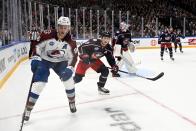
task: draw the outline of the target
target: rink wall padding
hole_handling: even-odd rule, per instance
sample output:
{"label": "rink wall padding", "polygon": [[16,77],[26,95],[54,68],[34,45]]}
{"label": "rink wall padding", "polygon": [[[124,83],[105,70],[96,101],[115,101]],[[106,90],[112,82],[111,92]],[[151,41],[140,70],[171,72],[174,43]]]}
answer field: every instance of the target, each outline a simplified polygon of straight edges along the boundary
{"label": "rink wall padding", "polygon": [[[160,48],[160,44],[158,44],[158,38],[134,38],[131,40],[133,40],[138,50],[139,49],[147,49]],[[196,48],[196,37],[187,37],[185,38],[181,38],[181,42],[183,47],[186,48]],[[172,46],[174,46],[173,43]]]}
{"label": "rink wall padding", "polygon": [[[15,70],[20,64],[22,62],[27,59],[28,59],[28,54],[30,47],[30,42],[18,42],[13,45],[1,48],[0,49],[0,89],[1,89],[3,85],[12,74]],[[137,49],[155,49],[160,48],[160,45],[158,43],[158,38],[132,38],[132,39],[134,42]],[[181,39],[181,40],[183,48],[196,48],[196,37],[187,37],[183,39]],[[78,46],[82,44],[88,40],[77,40],[77,42]]]}
{"label": "rink wall padding", "polygon": [[2,88],[4,84],[7,80],[12,74],[20,64],[23,61],[27,59],[28,59],[28,54],[30,47],[30,42],[18,42],[13,45],[9,46],[6,48],[0,49],[0,89]]}
{"label": "rink wall padding", "polygon": [[[137,48],[138,49],[155,49],[160,48],[160,45],[158,43],[158,39],[157,37],[155,38],[132,38],[133,42],[134,40],[135,45]],[[188,37],[184,38],[181,38],[181,40],[183,48],[196,48],[196,37]],[[80,45],[87,41],[88,40],[77,40],[77,44]]]}

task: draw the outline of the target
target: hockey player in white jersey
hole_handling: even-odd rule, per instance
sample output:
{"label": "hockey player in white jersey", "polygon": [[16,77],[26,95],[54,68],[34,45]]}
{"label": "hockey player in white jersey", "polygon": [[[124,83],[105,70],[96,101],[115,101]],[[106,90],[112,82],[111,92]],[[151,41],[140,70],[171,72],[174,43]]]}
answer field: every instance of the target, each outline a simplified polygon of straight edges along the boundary
{"label": "hockey player in white jersey", "polygon": [[24,121],[28,121],[29,119],[30,114],[35,104],[38,99],[40,94],[47,83],[50,72],[51,71],[48,70],[53,69],[54,71],[59,77],[64,85],[67,96],[69,102],[70,110],[72,113],[76,112],[75,101],[75,90],[73,78],[72,76],[74,67],[77,61],[77,51],[76,42],[71,39],[70,30],[70,19],[67,17],[60,17],[57,22],[58,24],[57,30],[46,31],[41,33],[40,38],[41,39],[37,42],[35,55],[31,58],[33,59],[31,63],[31,69],[33,73],[32,88],[29,94],[29,97],[27,102],[25,111],[23,117]]}
{"label": "hockey player in white jersey", "polygon": [[[131,33],[128,29],[128,24],[124,23],[126,22],[121,22],[120,25],[120,30],[117,31],[113,40],[112,39],[112,43],[114,50],[114,56],[118,59],[117,64],[119,67],[120,70],[125,63],[126,69],[127,69],[129,73],[136,73],[137,69],[135,66],[135,62],[134,62],[132,57],[130,53],[135,51],[135,45],[134,45],[132,40],[131,39]],[[113,72],[112,71],[112,76],[115,77],[120,77],[120,74]]]}

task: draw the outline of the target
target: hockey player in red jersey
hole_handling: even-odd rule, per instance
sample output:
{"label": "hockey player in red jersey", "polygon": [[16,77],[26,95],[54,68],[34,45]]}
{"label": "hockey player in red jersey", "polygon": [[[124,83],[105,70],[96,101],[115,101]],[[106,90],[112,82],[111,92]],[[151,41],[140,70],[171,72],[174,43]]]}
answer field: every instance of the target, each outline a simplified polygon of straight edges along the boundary
{"label": "hockey player in red jersey", "polygon": [[[138,70],[137,69],[135,66],[135,62],[134,62],[130,53],[135,51],[135,45],[134,45],[132,40],[131,39],[131,33],[128,29],[128,25],[124,22],[121,22],[120,25],[120,30],[117,31],[115,35],[115,37],[112,41],[112,43],[114,50],[114,56],[118,59],[117,64],[121,70],[121,67],[125,64],[126,67],[129,73],[134,73]],[[120,74],[116,73],[112,71],[112,76],[115,77],[120,77]]]}
{"label": "hockey player in red jersey", "polygon": [[111,45],[109,43],[111,40],[111,35],[109,32],[105,32],[101,34],[101,39],[91,39],[86,42],[83,44],[78,48],[80,60],[77,66],[74,78],[75,83],[76,83],[80,82],[85,75],[86,71],[88,68],[92,68],[94,70],[98,73],[102,73],[101,74],[99,78],[99,81],[97,82],[98,90],[100,94],[108,94],[110,91],[108,89],[104,88],[109,72],[109,70],[108,69],[100,59],[101,57],[105,56],[109,64],[112,68],[112,71],[116,73],[118,72],[118,67],[113,56],[113,53]]}
{"label": "hockey player in red jersey", "polygon": [[37,43],[36,48],[36,52],[33,52],[31,67],[33,74],[32,88],[29,94],[29,97],[27,102],[25,111],[23,117],[24,120],[28,121],[30,116],[30,114],[35,104],[38,99],[40,94],[47,83],[50,72],[51,71],[48,70],[53,69],[54,71],[59,77],[64,85],[67,96],[69,102],[70,110],[72,113],[76,112],[75,101],[75,90],[73,78],[72,76],[74,67],[77,61],[77,51],[76,42],[71,39],[70,30],[70,19],[67,17],[60,17],[57,22],[58,24],[57,30],[46,31],[41,33],[40,38],[40,39]]}

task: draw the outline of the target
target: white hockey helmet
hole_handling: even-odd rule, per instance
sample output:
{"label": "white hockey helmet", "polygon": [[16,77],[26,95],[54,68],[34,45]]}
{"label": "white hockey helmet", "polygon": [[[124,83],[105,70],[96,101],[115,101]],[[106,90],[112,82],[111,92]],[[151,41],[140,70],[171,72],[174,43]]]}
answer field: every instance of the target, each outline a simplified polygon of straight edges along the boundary
{"label": "white hockey helmet", "polygon": [[120,23],[120,29],[123,30],[127,30],[129,26],[124,22],[124,21]]}
{"label": "white hockey helmet", "polygon": [[69,25],[70,27],[71,24],[70,19],[67,17],[62,16],[58,19],[57,24],[60,25]]}

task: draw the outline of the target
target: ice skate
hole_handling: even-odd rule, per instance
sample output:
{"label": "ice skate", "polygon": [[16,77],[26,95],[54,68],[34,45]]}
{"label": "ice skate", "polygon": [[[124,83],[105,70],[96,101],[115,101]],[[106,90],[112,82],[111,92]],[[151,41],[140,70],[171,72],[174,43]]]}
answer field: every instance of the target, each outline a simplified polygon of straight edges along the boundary
{"label": "ice skate", "polygon": [[26,109],[24,113],[23,112],[23,117],[24,121],[29,121],[30,117],[31,111]]}
{"label": "ice skate", "polygon": [[111,92],[109,90],[103,87],[98,87],[99,94],[103,95],[107,95]]}
{"label": "ice skate", "polygon": [[75,113],[77,110],[75,104],[75,102],[69,102],[70,111],[73,113]]}

